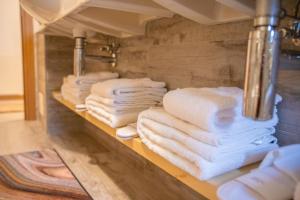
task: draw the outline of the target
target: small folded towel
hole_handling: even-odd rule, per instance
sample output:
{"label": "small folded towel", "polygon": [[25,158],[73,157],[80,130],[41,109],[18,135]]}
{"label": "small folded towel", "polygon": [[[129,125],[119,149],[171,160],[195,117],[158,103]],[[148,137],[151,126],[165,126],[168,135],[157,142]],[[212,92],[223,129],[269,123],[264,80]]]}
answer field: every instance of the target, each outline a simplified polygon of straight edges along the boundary
{"label": "small folded towel", "polygon": [[137,124],[135,123],[131,123],[133,124],[130,124],[124,127],[118,128],[116,132],[116,136],[121,139],[126,140],[128,140],[138,137],[137,128],[136,129]]}
{"label": "small folded towel", "polygon": [[98,102],[100,102],[108,106],[127,106],[146,105],[144,104],[150,105],[154,105],[158,104],[162,102],[162,97],[147,95],[140,97],[122,97],[106,98],[96,95],[92,94],[88,96],[87,100],[92,100]]}
{"label": "small folded towel", "polygon": [[245,199],[254,199],[273,200],[292,199],[296,185],[300,178],[300,150],[299,152],[300,145],[292,145],[276,149],[268,153],[264,160],[258,168],[245,175],[241,176],[234,180],[228,182],[221,186],[218,190],[218,195],[220,199],[237,200],[242,198]]}
{"label": "small folded towel", "polygon": [[[271,120],[264,122],[257,122],[242,116],[242,100],[243,90],[233,87],[221,87],[219,88],[191,88],[179,89],[168,92],[163,99],[163,106],[167,112],[181,119],[189,122],[208,131],[215,132],[222,132],[226,131],[228,132],[240,130],[245,130],[250,127],[258,125],[261,123],[268,123],[272,126],[276,125],[278,121],[277,115]],[[278,94],[276,100],[277,104],[282,99]]]}
{"label": "small folded towel", "polygon": [[149,103],[138,102],[137,104],[130,104],[108,105],[98,100],[94,100],[98,98],[94,96],[96,95],[89,95],[86,99],[86,101],[85,101],[87,105],[91,105],[92,106],[101,108],[107,112],[111,113],[112,114],[124,113],[133,112],[138,112],[146,109],[152,106],[155,106],[156,104],[155,102]]}
{"label": "small folded towel", "polygon": [[63,84],[61,88],[61,93],[64,99],[68,100],[69,101],[74,104],[83,104],[85,103],[85,99],[90,93],[91,86],[96,83],[100,81],[103,81],[111,79],[118,78],[118,74],[117,73],[105,72],[98,72],[96,73],[89,73],[85,75],[77,77],[73,75],[70,75],[63,79]]}
{"label": "small folded towel", "polygon": [[[268,133],[267,131],[263,134],[260,135],[255,139],[246,143],[242,143],[240,142],[227,145],[223,145],[218,147],[206,144],[193,138],[182,132],[177,129],[172,128],[150,119],[144,118],[139,116],[138,125],[141,131],[145,134],[154,134],[160,137],[162,142],[161,146],[172,151],[177,154],[191,151],[196,154],[207,160],[212,162],[225,160],[230,159],[235,156],[238,156],[245,153],[259,148],[270,143],[277,143],[277,139],[271,135],[276,131],[273,127]],[[187,155],[190,153],[186,153]]]}
{"label": "small folded towel", "polygon": [[294,200],[300,200],[300,182],[299,182],[296,187],[294,195]]}
{"label": "small folded towel", "polygon": [[241,131],[237,131],[233,130],[230,132],[223,132],[219,133],[209,132],[187,122],[181,120],[167,113],[164,109],[160,107],[155,107],[157,108],[152,108],[144,111],[140,113],[139,118],[149,119],[153,121],[157,122],[165,126],[173,129],[168,129],[168,133],[173,134],[171,135],[175,135],[178,133],[175,131],[179,131],[203,143],[209,144],[214,146],[231,145],[235,145],[238,140],[240,144],[244,144],[254,142],[257,138],[265,135],[269,135],[273,133],[274,129],[269,123],[261,123],[253,127],[249,130]]}
{"label": "small folded towel", "polygon": [[97,82],[106,80],[118,78],[119,76],[119,74],[117,73],[115,73],[103,71],[102,72],[88,73],[84,75],[77,77],[74,75],[68,75],[66,79],[67,82],[75,84],[93,84]]}
{"label": "small folded towel", "polygon": [[136,122],[139,112],[133,112],[121,114],[113,114],[109,113],[102,109],[98,107],[95,107],[90,105],[86,105],[87,107],[88,113],[95,117],[97,119],[105,123],[111,127],[114,128],[116,128],[128,125],[128,124]]}
{"label": "small folded towel", "polygon": [[143,78],[141,79],[119,79],[109,80],[102,83],[98,83],[93,85],[91,91],[94,94],[101,96],[101,97],[112,98],[120,96],[126,97],[135,96],[143,96],[147,94],[162,96],[163,96],[166,91],[164,82],[159,82],[153,81],[149,78]]}
{"label": "small folded towel", "polygon": [[158,154],[173,164],[195,177],[201,180],[206,180],[238,168],[258,161],[262,159],[268,151],[278,147],[276,144],[272,144],[268,145],[263,148],[247,153],[247,154],[234,157],[225,161],[217,162],[209,162],[199,156],[193,155],[193,152],[190,153],[191,159],[188,160],[164,148],[159,144],[162,140],[156,137],[148,138],[141,130],[137,127],[139,135],[141,138],[143,143],[150,149],[154,152]]}

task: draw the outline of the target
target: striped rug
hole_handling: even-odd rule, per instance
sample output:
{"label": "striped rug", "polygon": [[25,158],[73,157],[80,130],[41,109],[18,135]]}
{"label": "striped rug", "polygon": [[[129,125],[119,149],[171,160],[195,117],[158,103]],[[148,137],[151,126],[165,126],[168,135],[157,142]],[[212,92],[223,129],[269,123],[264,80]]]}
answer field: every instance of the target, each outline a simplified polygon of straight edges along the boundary
{"label": "striped rug", "polygon": [[4,156],[0,156],[0,200],[74,200],[90,200],[92,199],[82,187],[75,177],[63,162],[57,153],[51,149],[45,149],[47,150],[10,155]]}

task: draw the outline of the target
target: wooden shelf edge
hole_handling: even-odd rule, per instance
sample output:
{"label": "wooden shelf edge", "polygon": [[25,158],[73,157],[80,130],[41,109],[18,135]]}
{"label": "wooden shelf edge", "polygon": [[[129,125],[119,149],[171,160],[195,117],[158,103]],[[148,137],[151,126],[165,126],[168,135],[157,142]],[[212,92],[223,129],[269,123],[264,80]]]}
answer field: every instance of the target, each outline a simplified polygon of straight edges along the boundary
{"label": "wooden shelf edge", "polygon": [[100,121],[95,118],[85,111],[76,111],[75,106],[71,103],[63,99],[60,92],[53,92],[53,98],[74,112],[100,129],[105,133],[109,135],[128,147],[166,172],[198,193],[207,198],[211,200],[215,200],[218,199],[216,194],[217,188],[219,185],[240,175],[246,173],[257,166],[257,164],[250,165],[218,177],[210,180],[211,181],[201,181],[190,175],[186,172],[180,169],[166,160],[162,157],[153,152],[144,145],[138,137],[132,140],[126,141],[121,140],[116,137],[116,129],[112,128]]}

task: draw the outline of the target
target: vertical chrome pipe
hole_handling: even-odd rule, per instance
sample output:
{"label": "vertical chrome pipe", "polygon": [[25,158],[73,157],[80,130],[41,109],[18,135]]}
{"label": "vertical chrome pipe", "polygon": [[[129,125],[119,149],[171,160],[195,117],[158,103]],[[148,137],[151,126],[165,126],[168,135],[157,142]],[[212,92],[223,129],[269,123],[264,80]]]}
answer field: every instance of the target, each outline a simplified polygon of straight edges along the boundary
{"label": "vertical chrome pipe", "polygon": [[76,37],[75,40],[74,56],[73,69],[74,75],[77,77],[81,75],[84,75],[85,73],[85,38],[81,37]]}
{"label": "vertical chrome pipe", "polygon": [[254,22],[255,30],[251,31],[249,35],[246,68],[244,91],[244,101],[243,112],[244,116],[257,120],[267,120],[272,118],[273,114],[275,98],[275,84],[277,77],[277,69],[279,64],[280,44],[280,39],[279,32],[275,29],[278,25],[280,8],[280,0],[256,0],[256,16]]}

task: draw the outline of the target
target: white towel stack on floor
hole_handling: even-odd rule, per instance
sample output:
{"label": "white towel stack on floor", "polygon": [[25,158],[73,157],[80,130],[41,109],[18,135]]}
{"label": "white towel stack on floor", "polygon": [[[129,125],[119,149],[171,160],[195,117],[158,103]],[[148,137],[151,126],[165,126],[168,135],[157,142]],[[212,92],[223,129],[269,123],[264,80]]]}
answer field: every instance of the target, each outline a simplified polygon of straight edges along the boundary
{"label": "white towel stack on floor", "polygon": [[63,84],[61,88],[61,93],[64,99],[65,99],[76,105],[80,104],[84,104],[85,100],[85,99],[90,93],[91,86],[96,83],[102,81],[118,78],[118,73],[104,72],[97,72],[95,73],[89,73],[85,75],[78,77],[77,77],[73,75],[68,75],[68,76],[64,78],[64,80]]}
{"label": "white towel stack on floor", "polygon": [[[140,113],[138,120],[137,127],[138,133],[144,143],[152,150],[168,160],[175,165],[201,180],[205,180],[229,171],[260,160],[271,150],[277,148],[277,139],[271,135],[276,131],[274,127],[278,122],[278,118],[275,110],[274,118],[268,121],[261,122],[253,121],[242,116],[242,99],[243,91],[238,88],[193,88],[179,89],[169,92],[164,96],[163,103],[164,108],[152,108]],[[281,101],[281,97],[277,96],[277,102]]]}
{"label": "white towel stack on floor", "polygon": [[299,191],[300,193],[297,183],[300,184],[300,144],[283,147],[275,150],[274,150],[267,154],[267,155],[259,167],[247,174],[228,182],[221,186],[218,190],[218,195],[221,200],[241,200],[239,199],[248,200],[282,200],[293,199],[297,200],[300,196]]}
{"label": "white towel stack on floor", "polygon": [[154,106],[161,104],[163,96],[166,92],[165,83],[153,81],[148,78],[143,78],[139,79],[116,79],[94,84],[91,89],[91,95],[88,96],[86,100],[86,105],[89,113],[93,115],[93,116],[114,128],[124,126],[131,123],[136,122],[139,112],[148,108]]}

